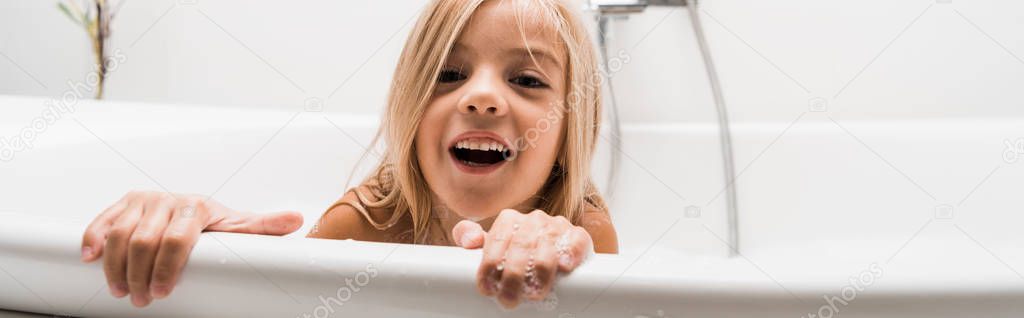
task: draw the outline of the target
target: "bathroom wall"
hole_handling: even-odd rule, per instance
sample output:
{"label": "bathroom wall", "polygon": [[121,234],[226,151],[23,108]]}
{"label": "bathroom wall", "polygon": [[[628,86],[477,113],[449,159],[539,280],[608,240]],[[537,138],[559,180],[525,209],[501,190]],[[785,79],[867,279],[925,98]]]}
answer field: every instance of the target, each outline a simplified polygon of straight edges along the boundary
{"label": "bathroom wall", "polygon": [[[720,71],[732,118],[737,121],[790,121],[812,107],[824,107],[835,118],[883,118],[1021,115],[1024,91],[1017,89],[1024,81],[1024,38],[1014,31],[1024,29],[1024,3],[1004,0],[827,1],[795,0],[766,1],[706,0],[700,12]],[[125,54],[127,61],[108,81],[109,99],[287,108],[324,105],[327,111],[377,112],[383,103],[393,65],[422,1],[389,0],[387,6],[374,2],[291,1],[286,5],[269,1],[160,0],[156,1],[125,1],[115,22],[112,46]],[[610,52],[629,57],[612,77],[626,122],[689,122],[714,120],[706,80],[685,9],[656,8],[611,24]],[[57,95],[67,90],[66,80],[82,78],[91,67],[89,46],[83,32],[57,11],[54,1],[2,0],[0,8],[0,94]]]}
{"label": "bathroom wall", "polygon": [[1024,28],[1024,2],[1003,0],[825,1],[794,0],[760,1],[710,0],[701,11],[720,67],[733,118],[739,121],[790,121],[814,105],[822,105],[834,119],[861,119],[931,117],[999,117],[1024,115],[1024,93],[1019,88],[1024,82],[1024,40],[1020,33]]}
{"label": "bathroom wall", "polygon": [[[124,4],[115,20],[111,46],[124,53],[127,62],[109,78],[107,98],[114,100],[126,100],[303,109],[308,100],[313,106],[321,101],[328,111],[375,112],[381,107],[395,61],[423,1],[395,0],[386,6],[374,1],[248,1],[176,0],[141,1],[121,0]],[[5,0],[0,3],[0,51],[9,58],[0,57],[0,94],[57,95],[67,90],[66,80],[80,81],[91,68],[91,51],[85,34],[58,11],[55,1],[23,1]]]}

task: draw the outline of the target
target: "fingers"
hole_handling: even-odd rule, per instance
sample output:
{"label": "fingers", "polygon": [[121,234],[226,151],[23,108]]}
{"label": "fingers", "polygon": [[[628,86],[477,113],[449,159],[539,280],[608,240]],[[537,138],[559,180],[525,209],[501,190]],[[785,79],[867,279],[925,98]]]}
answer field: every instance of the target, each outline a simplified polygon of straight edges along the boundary
{"label": "fingers", "polygon": [[154,260],[164,231],[170,218],[170,211],[174,206],[174,199],[167,193],[158,199],[148,201],[143,204],[142,216],[135,230],[129,238],[127,256],[127,279],[132,303],[138,307],[143,307],[149,304],[152,300],[150,296],[150,279]]}
{"label": "fingers", "polygon": [[535,259],[535,273],[532,279],[527,278],[526,285],[528,286],[526,295],[527,299],[535,301],[543,300],[551,291],[556,279],[558,271],[558,254],[555,248],[555,243],[562,230],[554,227],[550,227],[540,235],[540,240],[536,246]]}
{"label": "fingers", "polygon": [[478,223],[467,220],[463,220],[456,224],[452,231],[452,237],[457,245],[467,249],[472,249],[481,248],[484,244],[486,234]]}
{"label": "fingers", "polygon": [[589,234],[584,229],[574,226],[569,228],[559,239],[555,246],[559,255],[559,271],[568,273],[580,265],[587,257],[593,249],[593,243]]}
{"label": "fingers", "polygon": [[104,271],[107,279],[109,290],[114,297],[121,298],[128,294],[128,290],[126,266],[128,242],[141,216],[143,208],[142,202],[138,201],[134,201],[129,203],[126,209],[114,222],[109,231],[104,248]]}
{"label": "fingers", "polygon": [[504,255],[504,265],[501,271],[500,290],[498,297],[499,303],[506,308],[515,308],[522,300],[520,296],[531,287],[527,285],[527,280],[534,281],[536,273],[536,258],[535,251],[537,244],[536,234],[538,229],[543,229],[544,220],[534,217],[519,218],[520,223],[513,224],[510,241]]}
{"label": "fingers", "polygon": [[161,299],[167,297],[172,291],[180,277],[192,249],[196,243],[203,229],[205,222],[202,215],[197,215],[192,207],[181,205],[172,214],[170,222],[165,230],[154,262],[149,293],[155,299]]}
{"label": "fingers", "polygon": [[478,290],[485,296],[495,296],[499,290],[498,286],[502,275],[499,265],[503,268],[505,264],[501,264],[506,249],[511,238],[513,226],[521,216],[520,212],[513,210],[507,209],[500,212],[499,216],[495,220],[485,238],[483,249],[481,265],[478,270],[477,276]]}
{"label": "fingers", "polygon": [[106,209],[91,222],[87,227],[83,235],[81,251],[81,260],[86,263],[91,262],[101,257],[107,234],[110,229],[114,220],[125,210],[126,206],[124,197],[122,199]]}
{"label": "fingers", "polygon": [[119,299],[131,294],[131,302],[141,308],[156,299],[167,297],[179,279],[192,249],[203,230],[275,235],[282,235],[294,232],[302,226],[302,215],[297,212],[282,212],[263,215],[236,212],[200,196],[179,196],[168,193],[150,192],[131,192],[103,212],[84,230],[82,242],[82,260],[87,263],[103,256],[103,267],[111,294]]}
{"label": "fingers", "polygon": [[[574,225],[562,216],[551,216],[538,209],[526,215],[513,210],[504,210],[498,217],[485,237],[482,262],[478,272],[478,287],[485,296],[496,296],[499,303],[506,308],[514,308],[524,300],[542,301],[552,290],[559,272],[569,272],[579,266],[592,249],[593,244],[589,235],[583,228]],[[460,224],[452,233],[465,235],[469,231],[476,229],[470,224]]]}
{"label": "fingers", "polygon": [[[234,212],[223,216],[220,220],[209,225],[206,229],[210,231],[272,235],[285,235],[293,232],[299,229],[303,223],[302,213],[291,211],[282,212],[266,214],[261,214]],[[222,213],[219,211],[210,211],[213,213]]]}

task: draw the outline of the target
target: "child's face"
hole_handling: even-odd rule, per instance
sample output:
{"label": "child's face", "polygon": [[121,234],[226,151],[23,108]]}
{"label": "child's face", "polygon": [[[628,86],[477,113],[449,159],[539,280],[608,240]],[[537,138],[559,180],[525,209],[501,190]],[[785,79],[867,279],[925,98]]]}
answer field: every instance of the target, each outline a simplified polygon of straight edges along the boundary
{"label": "child's face", "polygon": [[[437,84],[418,129],[415,140],[416,155],[425,179],[437,198],[453,212],[471,220],[492,217],[505,208],[529,209],[536,206],[536,194],[546,182],[562,146],[565,88],[566,56],[553,29],[532,19],[530,13],[523,12],[522,28],[526,36],[520,33],[513,11],[519,1],[486,1],[476,11],[458,39],[438,79]],[[533,54],[536,64],[527,51],[527,43]]]}

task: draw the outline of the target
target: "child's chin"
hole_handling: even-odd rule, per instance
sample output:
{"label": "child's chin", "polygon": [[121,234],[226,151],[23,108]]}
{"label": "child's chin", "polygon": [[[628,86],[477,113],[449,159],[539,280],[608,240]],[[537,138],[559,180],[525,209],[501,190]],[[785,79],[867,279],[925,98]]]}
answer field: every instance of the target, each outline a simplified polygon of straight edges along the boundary
{"label": "child's chin", "polygon": [[[454,175],[447,182],[448,187],[460,197],[462,202],[471,201],[490,202],[500,195],[507,192],[513,186],[509,182],[507,177],[499,172],[486,175],[477,175],[467,174],[456,171]],[[479,207],[480,203],[475,203],[473,205]]]}

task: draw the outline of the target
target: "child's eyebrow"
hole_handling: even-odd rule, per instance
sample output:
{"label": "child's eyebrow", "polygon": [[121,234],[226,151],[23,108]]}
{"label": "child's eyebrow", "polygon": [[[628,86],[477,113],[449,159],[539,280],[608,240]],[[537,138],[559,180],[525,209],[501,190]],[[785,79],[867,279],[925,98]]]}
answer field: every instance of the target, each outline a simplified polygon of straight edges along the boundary
{"label": "child's eyebrow", "polygon": [[530,46],[530,48],[522,47],[518,47],[506,50],[503,55],[511,57],[521,57],[531,61],[531,53],[534,60],[535,58],[538,63],[549,63],[561,72],[563,66],[560,60],[550,50],[540,46]]}
{"label": "child's eyebrow", "polygon": [[[542,45],[530,45],[528,50],[525,46],[511,48],[501,51],[501,56],[510,60],[517,59],[522,59],[532,62],[531,53],[534,59],[540,64],[549,64],[559,71],[563,71],[564,66],[561,60],[556,57],[560,55],[554,54],[552,50]],[[455,42],[448,56],[468,55],[473,57],[477,53],[464,44],[459,42]]]}

